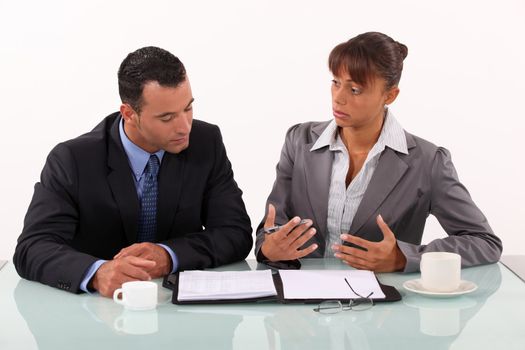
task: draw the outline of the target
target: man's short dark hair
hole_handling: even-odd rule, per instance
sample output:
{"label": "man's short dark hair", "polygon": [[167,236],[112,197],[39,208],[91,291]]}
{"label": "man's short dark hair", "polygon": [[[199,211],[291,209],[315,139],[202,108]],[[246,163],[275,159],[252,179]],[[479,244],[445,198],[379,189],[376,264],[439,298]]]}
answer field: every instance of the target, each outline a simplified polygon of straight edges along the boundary
{"label": "man's short dark hair", "polygon": [[145,84],[154,81],[158,82],[161,86],[172,87],[176,87],[186,79],[186,73],[183,63],[175,56],[166,50],[156,47],[151,46],[141,48],[127,55],[121,64],[118,73],[118,78],[119,92],[122,102],[128,104],[139,114],[142,106],[142,93]]}

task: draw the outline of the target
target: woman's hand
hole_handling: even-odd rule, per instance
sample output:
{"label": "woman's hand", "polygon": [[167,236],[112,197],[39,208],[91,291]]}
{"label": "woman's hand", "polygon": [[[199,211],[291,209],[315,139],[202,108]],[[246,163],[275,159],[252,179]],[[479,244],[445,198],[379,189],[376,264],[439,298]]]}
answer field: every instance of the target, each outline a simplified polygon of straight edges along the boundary
{"label": "woman's hand", "polygon": [[[265,257],[271,261],[289,260],[293,260],[301,258],[309,254],[318,248],[318,244],[312,244],[306,248],[300,249],[316,232],[315,228],[309,228],[313,223],[309,219],[306,223],[299,225],[301,219],[298,217],[294,217],[277,231],[269,234],[265,234],[265,239],[261,247],[261,250]],[[264,227],[266,229],[275,226],[275,209],[273,205],[269,203],[268,213]]]}
{"label": "woman's hand", "polygon": [[341,235],[341,240],[357,245],[367,250],[336,244],[331,247],[336,252],[334,255],[345,263],[355,268],[369,270],[377,272],[390,272],[402,270],[406,264],[406,258],[397,245],[397,241],[394,234],[383,220],[381,215],[377,215],[376,221],[384,236],[383,240],[379,242],[373,242],[354,236],[346,234]]}

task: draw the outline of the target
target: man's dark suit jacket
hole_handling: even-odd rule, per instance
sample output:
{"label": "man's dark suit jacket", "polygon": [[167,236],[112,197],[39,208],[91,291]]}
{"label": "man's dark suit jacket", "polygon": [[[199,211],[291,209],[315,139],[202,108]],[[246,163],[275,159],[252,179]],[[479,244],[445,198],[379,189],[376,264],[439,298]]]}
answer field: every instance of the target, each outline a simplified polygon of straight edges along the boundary
{"label": "man's dark suit jacket", "polygon": [[[49,155],[41,175],[41,181],[35,185],[34,195],[25,218],[23,231],[18,241],[13,260],[18,272],[22,277],[76,293],[80,292],[79,286],[86,271],[97,259],[110,259],[123,248],[137,242],[139,202],[130,166],[119,136],[120,113],[114,113],[106,118],[90,132],[77,138],[57,145]],[[158,175],[157,241],[169,246],[177,256],[180,270],[212,267],[244,259],[252,247],[251,225],[242,198],[242,192],[234,181],[233,174],[218,127],[194,119],[188,148],[177,155],[165,152]]]}

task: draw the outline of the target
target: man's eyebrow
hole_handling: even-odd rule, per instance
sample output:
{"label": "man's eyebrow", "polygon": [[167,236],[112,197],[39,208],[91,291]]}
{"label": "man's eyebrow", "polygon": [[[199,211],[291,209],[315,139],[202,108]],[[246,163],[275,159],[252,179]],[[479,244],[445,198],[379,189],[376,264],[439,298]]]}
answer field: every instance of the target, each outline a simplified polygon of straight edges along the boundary
{"label": "man's eyebrow", "polygon": [[176,114],[176,112],[165,112],[154,116],[154,118],[162,118],[169,115],[174,114]]}
{"label": "man's eyebrow", "polygon": [[[162,118],[164,117],[172,114],[175,115],[178,113],[176,112],[172,112],[168,111],[157,115],[154,115],[154,118]],[[186,109],[193,103],[195,99],[193,97],[187,105],[186,105],[185,109]]]}
{"label": "man's eyebrow", "polygon": [[188,104],[187,103],[186,108],[187,108],[196,100],[192,97]]}

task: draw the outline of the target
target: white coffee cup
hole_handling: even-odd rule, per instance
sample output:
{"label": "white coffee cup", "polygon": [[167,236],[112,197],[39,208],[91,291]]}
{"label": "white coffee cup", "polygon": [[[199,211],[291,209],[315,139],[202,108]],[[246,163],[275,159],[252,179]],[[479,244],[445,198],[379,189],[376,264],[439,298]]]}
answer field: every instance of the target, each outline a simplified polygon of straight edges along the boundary
{"label": "white coffee cup", "polygon": [[443,252],[429,252],[423,254],[420,262],[421,278],[422,287],[426,290],[433,292],[450,292],[458,289],[460,284],[461,276],[461,256],[455,253]]}
{"label": "white coffee cup", "polygon": [[158,290],[156,282],[146,281],[132,281],[123,283],[121,288],[116,289],[113,295],[114,301],[125,306],[126,309],[133,310],[150,310],[156,308],[158,296],[157,297]]}
{"label": "white coffee cup", "polygon": [[151,310],[139,312],[131,310],[124,310],[122,314],[114,320],[114,329],[120,332],[136,335],[141,335],[152,334],[158,332],[158,317],[157,310]]}

